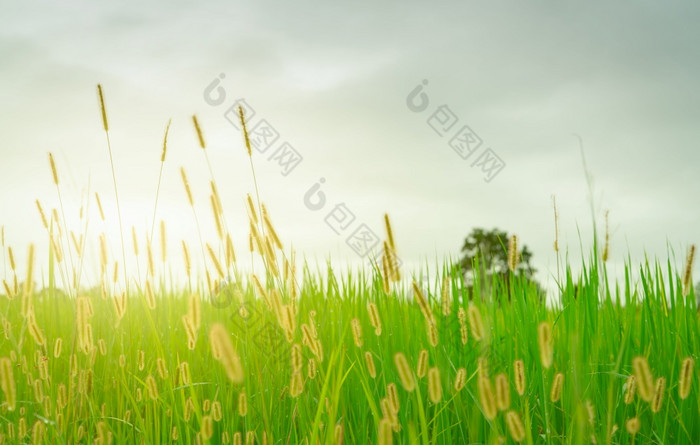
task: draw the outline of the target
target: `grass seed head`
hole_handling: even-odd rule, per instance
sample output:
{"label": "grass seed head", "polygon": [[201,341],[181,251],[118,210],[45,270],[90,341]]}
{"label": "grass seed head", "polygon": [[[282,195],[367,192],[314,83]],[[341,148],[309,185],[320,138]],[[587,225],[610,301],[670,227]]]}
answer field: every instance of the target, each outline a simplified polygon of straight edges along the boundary
{"label": "grass seed head", "polygon": [[207,415],[202,417],[201,425],[201,429],[200,431],[203,437],[208,440],[213,436],[213,420],[211,416]]}
{"label": "grass seed head", "polygon": [[180,168],[181,177],[187,196],[190,206],[193,206],[193,198],[189,183],[184,167]]}
{"label": "grass seed head", "polygon": [[62,338],[58,337],[55,341],[54,346],[54,358],[59,358],[61,354],[62,348]]}
{"label": "grass seed head", "polygon": [[167,142],[169,130],[172,120],[173,119],[170,119],[166,127],[165,133],[164,135],[162,151],[161,156],[161,163],[165,162],[167,150]]}
{"label": "grass seed head", "polygon": [[188,302],[188,314],[195,330],[198,330],[201,325],[201,318],[200,297],[198,293],[193,293],[189,295]]}
{"label": "grass seed head", "polygon": [[517,393],[521,396],[523,396],[525,392],[526,382],[524,367],[524,363],[523,360],[515,360],[514,365],[514,382]]}
{"label": "grass seed head", "polygon": [[45,426],[43,420],[39,419],[33,425],[31,433],[32,445],[39,445],[44,443]]}
{"label": "grass seed head", "polygon": [[519,415],[514,411],[509,411],[506,415],[506,422],[507,426],[512,438],[516,442],[522,442],[525,438],[525,430]]}
{"label": "grass seed head", "polygon": [[477,363],[477,369],[478,377],[481,378],[489,378],[489,368],[488,361],[487,357],[482,356],[478,358]]}
{"label": "grass seed head", "polygon": [[552,328],[550,322],[541,322],[538,327],[538,344],[540,355],[540,360],[543,367],[547,369],[551,367],[553,359],[553,347]]}
{"label": "grass seed head", "polygon": [[518,251],[517,253],[518,246],[517,237],[516,235],[512,235],[509,240],[508,249],[508,266],[510,271],[515,272],[518,262]]}
{"label": "grass seed head", "polygon": [[263,211],[263,220],[267,234],[273,241],[275,245],[279,250],[283,249],[282,243],[272,223],[268,213],[263,203],[262,209]]}
{"label": "grass seed head", "polygon": [[510,406],[511,401],[510,396],[510,389],[507,376],[503,373],[499,373],[501,374],[496,375],[495,380],[496,398],[497,406],[500,411],[506,411]]}
{"label": "grass seed head", "polygon": [[[28,249],[27,258],[27,270],[25,278],[23,293],[25,294],[23,295],[27,300],[32,295],[33,289],[34,255],[34,244],[30,244]],[[23,312],[26,317],[26,313],[24,310]],[[26,308],[28,311],[29,307]]]}
{"label": "grass seed head", "polygon": [[168,377],[169,373],[167,367],[166,361],[161,357],[160,356],[157,360],[157,367],[158,373],[160,378],[164,380]]}
{"label": "grass seed head", "polygon": [[221,357],[219,360],[223,366],[229,379],[235,383],[239,383],[243,381],[244,375],[243,369],[238,354],[234,348],[229,335],[224,325],[220,323],[214,323],[210,329],[209,335],[211,344],[216,346],[221,352]]}
{"label": "grass seed head", "polygon": [[290,384],[290,396],[294,398],[298,397],[303,391],[304,382],[303,381],[303,377],[300,371],[298,372],[293,372],[291,377]]}
{"label": "grass seed head", "polygon": [[106,111],[104,97],[102,88],[101,84],[98,84],[97,86],[100,105],[103,124],[104,130],[106,132],[110,131],[109,130]]}
{"label": "grass seed head", "polygon": [[595,408],[593,404],[590,400],[586,400],[585,402],[585,406],[588,416],[589,425],[594,426],[595,422]]}
{"label": "grass seed head", "polygon": [[380,420],[379,424],[378,439],[378,445],[393,445],[393,433],[392,428],[393,430],[392,424],[390,419],[385,417]]}
{"label": "grass seed head", "polygon": [[362,337],[362,329],[360,321],[358,318],[354,318],[351,323],[354,342],[357,347],[361,348],[363,344]]}
{"label": "grass seed head", "polygon": [[635,375],[630,375],[627,379],[625,384],[624,403],[627,405],[631,404],[634,400],[634,398],[636,391],[636,379]]}
{"label": "grass seed head", "polygon": [[480,376],[477,383],[478,387],[479,398],[484,416],[489,420],[494,420],[498,412],[492,384],[489,378],[484,376]]}
{"label": "grass seed head", "polygon": [[564,379],[564,374],[560,372],[554,376],[554,378],[551,389],[550,396],[550,400],[554,403],[558,402],[561,397]]}
{"label": "grass seed head", "polygon": [[338,445],[343,445],[344,443],[344,427],[342,423],[339,423],[335,425],[334,432],[334,436],[335,444]]}
{"label": "grass seed head", "polygon": [[439,338],[437,326],[435,323],[433,323],[426,321],[427,332],[430,345],[434,348],[438,346],[439,342]]}
{"label": "grass seed head", "polygon": [[382,413],[382,417],[388,419],[391,423],[394,430],[398,429],[399,424],[397,412],[394,407],[389,397],[384,397],[380,402],[380,408]]}
{"label": "grass seed head", "polygon": [[636,380],[636,385],[639,395],[644,401],[651,402],[654,394],[654,380],[646,357],[642,356],[638,356],[633,359],[633,368]]}
{"label": "grass seed head", "polygon": [[466,369],[464,368],[458,368],[454,383],[454,388],[456,392],[457,392],[461,391],[464,387],[466,383]]}
{"label": "grass seed head", "polygon": [[372,379],[376,378],[376,370],[374,361],[372,353],[368,351],[366,351],[364,355],[365,357],[365,362],[367,369],[368,373]]}
{"label": "grass seed head", "polygon": [[655,383],[653,397],[651,403],[651,409],[654,414],[660,412],[663,403],[665,387],[666,387],[666,379],[663,377],[659,377]]}
{"label": "grass seed head", "polygon": [[161,262],[165,264],[167,257],[167,238],[165,221],[161,219],[160,224],[160,236],[161,258]]}
{"label": "grass seed head", "polygon": [[241,392],[238,397],[238,413],[240,417],[245,417],[246,415],[248,410],[247,405],[247,397],[245,392]]}
{"label": "grass seed head", "polygon": [[13,366],[10,359],[6,357],[2,357],[0,360],[0,386],[4,394],[7,405],[7,409],[12,412],[15,408],[17,403],[15,381],[13,375]]}
{"label": "grass seed head", "polygon": [[8,247],[7,249],[9,261],[11,269],[13,272],[16,271],[16,265],[15,261],[12,247]]}
{"label": "grass seed head", "polygon": [[424,349],[420,351],[418,358],[416,374],[418,378],[422,378],[426,376],[428,367],[428,351]]}
{"label": "grass seed head", "polygon": [[60,185],[59,184],[59,180],[55,163],[54,159],[53,154],[49,152],[48,154],[52,175],[53,181],[56,186]]}
{"label": "grass seed head", "polygon": [[413,293],[414,297],[418,304],[421,310],[426,321],[431,324],[435,324],[436,323],[434,315],[424,294],[422,290],[415,281],[412,284]]}
{"label": "grass seed head", "polygon": [[211,410],[213,420],[217,422],[221,421],[223,417],[222,406],[220,401],[217,400],[213,402],[212,401]]}
{"label": "grass seed head", "polygon": [[35,201],[38,211],[40,215],[43,227],[48,230],[49,229],[47,220],[45,214],[41,205],[40,201],[37,199]]}
{"label": "grass seed head", "polygon": [[303,364],[302,347],[298,344],[293,344],[291,350],[291,356],[292,372],[300,372],[302,368]]}
{"label": "grass seed head", "polygon": [[227,268],[230,268],[232,264],[236,264],[236,257],[233,243],[230,234],[226,233],[226,262]]}
{"label": "grass seed head", "polygon": [[223,230],[221,214],[219,210],[217,205],[215,196],[212,194],[210,197],[210,202],[212,210],[212,213],[215,224],[218,237],[221,241],[223,238]]}
{"label": "grass seed head", "polygon": [[479,310],[474,304],[470,304],[467,310],[468,319],[472,335],[475,340],[479,341],[485,338],[485,332],[482,318]]}
{"label": "grass seed head", "polygon": [[396,353],[394,356],[394,362],[398,372],[402,385],[406,391],[411,392],[415,389],[415,379],[412,371],[404,354],[402,353]]}
{"label": "grass seed head", "polygon": [[206,243],[206,247],[210,257],[217,271],[219,278],[219,279],[223,279],[226,275],[221,264],[218,259],[212,247],[209,243]]}
{"label": "grass seed head", "polygon": [[387,257],[387,244],[385,241],[384,246],[384,254],[381,259],[382,267],[382,274],[381,272],[382,284],[384,293],[388,295],[391,291],[391,272],[389,264],[389,260]]}
{"label": "grass seed head", "polygon": [[42,331],[39,327],[35,319],[33,314],[29,316],[27,321],[29,333],[37,345],[41,346],[45,345],[46,341]]}
{"label": "grass seed head", "polygon": [[392,408],[394,412],[398,413],[400,408],[400,404],[399,399],[397,387],[395,383],[389,383],[387,386],[386,391],[389,399],[392,405]]}
{"label": "grass seed head", "polygon": [[375,328],[375,333],[377,336],[381,335],[382,329],[382,324],[379,315],[378,309],[375,303],[367,303],[367,308],[370,320],[371,325]]}
{"label": "grass seed head", "polygon": [[249,218],[251,222],[256,226],[259,222],[257,212],[252,198],[250,194],[247,194],[246,200]]}
{"label": "grass seed head", "polygon": [[185,269],[187,276],[190,277],[191,273],[191,263],[189,250],[187,245],[185,241],[183,239],[182,243],[183,257]]}
{"label": "grass seed head", "polygon": [[238,108],[239,116],[244,137],[244,141],[246,146],[248,156],[251,157],[252,153],[251,146],[247,129],[246,121],[244,115],[243,109],[240,105]]}
{"label": "grass seed head", "polygon": [[442,313],[444,317],[450,316],[451,310],[452,299],[451,296],[451,285],[450,276],[447,275],[443,277],[441,291],[441,299]]}
{"label": "grass seed head", "polygon": [[309,379],[313,379],[316,377],[317,373],[317,368],[316,361],[313,357],[309,359],[307,363],[307,376]]}
{"label": "grass seed head", "polygon": [[429,397],[432,403],[436,404],[439,403],[442,398],[442,388],[439,371],[438,367],[431,367],[428,372],[428,383]]}
{"label": "grass seed head", "polygon": [[627,420],[625,425],[628,433],[633,436],[637,434],[639,432],[641,424],[638,418],[634,417]]}
{"label": "grass seed head", "polygon": [[691,386],[693,377],[694,361],[693,357],[687,357],[682,362],[679,380],[679,397],[684,400],[687,398],[690,393]]}
{"label": "grass seed head", "polygon": [[387,234],[387,238],[389,245],[394,252],[396,248],[395,246],[392,227],[391,226],[388,214],[384,214],[384,218],[385,226]]}
{"label": "grass seed head", "polygon": [[458,317],[460,328],[460,337],[462,345],[466,345],[468,338],[467,320],[467,316],[466,312],[463,307],[459,307],[458,312]]}
{"label": "grass seed head", "polygon": [[146,385],[149,397],[153,400],[157,400],[158,398],[158,390],[157,383],[155,379],[152,375],[148,375],[146,378]]}
{"label": "grass seed head", "polygon": [[202,131],[196,115],[192,115],[192,119],[195,129],[200,147],[205,150],[206,146]]}
{"label": "grass seed head", "polygon": [[683,281],[683,295],[687,297],[690,293],[692,285],[692,271],[695,253],[696,248],[695,244],[691,245],[688,253]]}

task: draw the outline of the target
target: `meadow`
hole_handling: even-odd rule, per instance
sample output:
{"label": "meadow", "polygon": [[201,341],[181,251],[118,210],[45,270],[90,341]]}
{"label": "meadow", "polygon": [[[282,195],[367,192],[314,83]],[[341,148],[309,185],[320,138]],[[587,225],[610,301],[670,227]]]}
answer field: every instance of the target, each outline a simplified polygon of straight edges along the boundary
{"label": "meadow", "polygon": [[[700,393],[698,386],[699,316],[690,274],[695,248],[690,248],[685,268],[677,271],[670,261],[626,262],[624,282],[608,279],[606,249],[594,240],[580,275],[564,263],[555,303],[544,304],[535,285],[516,275],[478,274],[470,281],[457,262],[447,259],[428,281],[400,268],[389,216],[384,215],[385,237],[380,261],[362,271],[312,270],[280,239],[268,211],[255,192],[247,197],[250,237],[244,253],[233,248],[214,178],[209,198],[217,233],[200,234],[200,245],[192,247],[183,241],[181,252],[166,254],[164,225],[147,240],[121,229],[120,251],[109,253],[105,233],[92,237],[82,228],[64,227],[63,202],[50,212],[37,203],[49,246],[47,276],[37,279],[34,246],[29,246],[25,268],[15,263],[13,249],[2,236],[2,257],[10,264],[0,295],[2,333],[0,340],[0,443],[65,444],[177,443],[270,444],[683,444],[700,443]],[[171,284],[154,264],[177,263],[187,274],[187,286]],[[81,282],[85,262],[100,264],[100,283]],[[202,277],[193,274],[191,249],[201,250],[208,262]],[[141,258],[144,274],[137,277],[125,275],[126,256]],[[254,159],[241,109],[242,143],[254,172]],[[99,100],[110,159],[109,125],[101,86]],[[241,265],[249,252],[265,266],[252,273]],[[185,169],[181,169],[185,200],[194,204]],[[60,196],[60,174],[50,154],[51,176]],[[509,242],[511,270],[518,261],[517,240]],[[196,118],[192,122],[205,157],[207,146]],[[99,253],[99,259],[87,255],[89,239]],[[98,195],[94,196],[102,219],[106,219]],[[164,165],[167,152],[167,129],[161,161]],[[34,281],[47,283],[40,290]]]}

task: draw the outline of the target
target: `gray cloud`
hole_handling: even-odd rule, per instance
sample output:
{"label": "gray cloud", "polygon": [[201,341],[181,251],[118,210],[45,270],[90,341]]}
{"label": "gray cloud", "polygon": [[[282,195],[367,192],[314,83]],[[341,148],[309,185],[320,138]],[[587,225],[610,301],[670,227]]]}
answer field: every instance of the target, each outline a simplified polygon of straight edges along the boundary
{"label": "gray cloud", "polygon": [[[222,71],[230,100],[245,96],[306,158],[294,175],[283,179],[264,158],[257,159],[264,195],[286,228],[281,231],[312,255],[335,251],[353,257],[323,222],[323,215],[306,211],[299,196],[323,175],[333,202],[344,201],[364,220],[379,228],[384,210],[393,216],[403,256],[416,263],[425,255],[457,253],[461,240],[472,226],[497,226],[517,232],[532,247],[540,269],[553,264],[551,195],[557,195],[562,216],[562,236],[573,250],[578,250],[578,223],[585,246],[590,239],[590,216],[576,133],[583,137],[587,159],[595,176],[597,212],[610,208],[619,262],[625,258],[627,244],[634,254],[646,246],[652,255],[665,255],[667,238],[676,248],[698,240],[700,211],[691,204],[700,190],[698,149],[700,108],[699,7],[691,2],[657,3],[524,4],[516,2],[467,3],[461,2],[352,3],[215,2],[200,6],[189,2],[125,3],[115,4],[28,2],[7,5],[0,19],[0,71],[3,190],[0,194],[2,221],[21,244],[35,237],[8,209],[33,212],[33,198],[52,199],[44,158],[47,150],[60,152],[64,171],[73,173],[73,191],[78,199],[90,173],[93,188],[109,195],[103,138],[96,113],[94,84],[105,83],[124,195],[134,199],[134,210],[148,207],[155,184],[160,139],[167,118],[173,117],[172,154],[162,200],[167,216],[186,211],[176,169],[182,163],[192,170],[193,182],[206,185],[208,174],[190,131],[189,114],[199,112],[210,146],[215,173],[239,223],[242,217],[240,197],[252,188],[238,135],[222,117],[222,112],[203,103],[201,90]],[[506,161],[508,167],[488,185],[469,161],[462,161],[425,123],[433,108],[444,103]],[[406,94],[425,78],[432,108],[420,115],[405,107]],[[172,231],[185,237],[191,228],[186,224]],[[134,216],[133,224],[143,224],[147,217]]]}

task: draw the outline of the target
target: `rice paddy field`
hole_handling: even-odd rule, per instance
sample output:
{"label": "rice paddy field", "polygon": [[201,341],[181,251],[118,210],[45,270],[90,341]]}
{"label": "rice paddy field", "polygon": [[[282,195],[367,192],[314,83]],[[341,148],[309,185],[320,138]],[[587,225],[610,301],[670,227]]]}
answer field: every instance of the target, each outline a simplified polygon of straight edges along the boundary
{"label": "rice paddy field", "polygon": [[[201,233],[198,247],[182,243],[182,252],[164,252],[164,227],[149,242],[122,229],[119,251],[108,252],[106,235],[63,225],[62,202],[52,212],[37,206],[46,231],[36,235],[48,240],[48,264],[36,265],[34,246],[9,246],[2,235],[2,257],[8,266],[0,297],[0,389],[0,443],[50,444],[408,444],[700,444],[700,393],[698,386],[699,319],[690,274],[695,249],[689,249],[686,268],[678,271],[670,261],[628,261],[623,281],[609,278],[602,248],[594,240],[580,275],[564,263],[556,300],[546,305],[534,284],[514,275],[467,281],[457,261],[447,259],[428,280],[398,266],[399,240],[395,243],[388,215],[382,259],[364,271],[312,270],[280,239],[268,212],[256,194],[248,195],[250,245],[234,248],[225,224],[215,182],[211,183],[212,214],[218,233]],[[186,284],[174,284],[162,272],[174,263],[187,274]],[[89,284],[81,277],[86,263],[99,264],[102,280]],[[200,250],[207,259],[207,273],[195,276],[190,258]],[[126,258],[141,258],[141,275],[124,277]],[[254,164],[241,110],[242,146]],[[110,153],[108,120],[100,87],[101,112]],[[60,195],[60,173],[50,155],[51,175]],[[242,265],[250,253],[262,265],[253,272]],[[28,264],[16,264],[14,257],[19,248],[27,250]],[[192,205],[193,197],[183,168],[184,198]],[[519,258],[514,239],[509,257],[513,269]],[[195,117],[194,124],[202,149],[207,148]]]}

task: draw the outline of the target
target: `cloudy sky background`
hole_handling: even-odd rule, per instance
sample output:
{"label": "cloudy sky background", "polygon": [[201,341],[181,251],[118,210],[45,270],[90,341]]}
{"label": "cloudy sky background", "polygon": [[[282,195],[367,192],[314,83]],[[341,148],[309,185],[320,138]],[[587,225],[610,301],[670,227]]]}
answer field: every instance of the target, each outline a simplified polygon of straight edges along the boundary
{"label": "cloudy sky background", "polygon": [[[33,200],[39,199],[48,210],[59,205],[46,154],[55,154],[69,226],[79,230],[78,209],[88,190],[100,192],[109,221],[103,225],[91,198],[89,239],[106,230],[115,259],[121,257],[109,162],[95,90],[96,83],[103,83],[125,227],[135,226],[141,237],[150,229],[163,134],[168,119],[173,119],[157,218],[167,221],[170,254],[175,267],[181,263],[179,239],[187,239],[196,253],[197,236],[179,176],[179,166],[187,166],[205,241],[217,241],[208,205],[209,172],[189,117],[198,114],[208,145],[207,150],[240,258],[245,258],[247,235],[244,196],[254,188],[241,136],[223,116],[238,97],[245,100],[305,157],[288,177],[265,155],[254,156],[261,193],[284,241],[312,261],[332,257],[339,265],[363,263],[323,219],[336,203],[344,203],[358,218],[346,234],[364,222],[382,236],[382,214],[390,213],[400,254],[408,268],[458,253],[464,238],[473,227],[498,227],[515,234],[532,249],[541,280],[551,286],[555,268],[552,196],[556,196],[560,215],[560,242],[575,264],[592,249],[591,205],[576,135],[580,135],[594,183],[595,213],[602,229],[604,211],[610,209],[611,268],[618,272],[629,255],[635,264],[647,254],[664,260],[670,248],[681,265],[688,245],[700,241],[700,149],[700,4],[689,2],[588,2],[584,4],[493,2],[264,2],[47,2],[0,2],[0,222],[21,263],[27,245],[34,241],[45,259],[46,238]],[[468,124],[507,165],[490,183],[472,163],[478,153],[463,161],[426,122],[438,105],[448,105],[461,124]],[[406,96],[425,78],[431,105],[421,114],[406,107]],[[317,213],[303,204],[304,193],[322,177],[328,205]],[[204,102],[203,90],[223,72],[226,101],[219,107]],[[96,268],[86,270],[87,279],[95,278]],[[96,241],[89,249],[96,256]]]}

